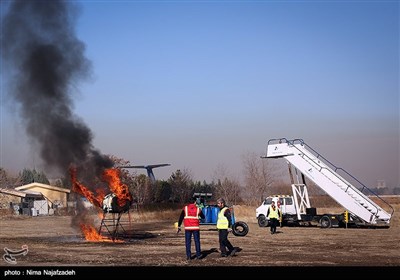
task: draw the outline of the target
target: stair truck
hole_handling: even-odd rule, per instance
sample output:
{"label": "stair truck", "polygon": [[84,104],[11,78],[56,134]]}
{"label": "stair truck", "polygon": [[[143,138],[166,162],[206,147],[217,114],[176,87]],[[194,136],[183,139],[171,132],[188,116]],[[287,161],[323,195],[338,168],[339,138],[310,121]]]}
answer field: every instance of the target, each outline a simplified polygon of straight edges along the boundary
{"label": "stair truck", "polygon": [[256,210],[256,218],[260,227],[264,227],[269,226],[269,220],[267,216],[267,212],[270,206],[272,201],[274,201],[281,213],[280,222],[280,226],[320,226],[321,228],[338,227],[350,227],[355,225],[354,219],[350,219],[348,212],[345,211],[339,214],[326,213],[322,214],[317,214],[317,209],[310,206],[310,201],[308,195],[307,186],[304,184],[292,184],[293,195],[276,195],[268,196]]}
{"label": "stair truck", "polygon": [[[284,197],[268,197],[256,211],[259,226],[268,226],[268,219],[265,217],[267,208],[272,200],[279,201],[282,212],[282,225],[317,225],[323,228],[336,227],[354,227],[389,228],[391,219],[394,213],[394,208],[353,176],[342,168],[337,167],[314,150],[301,139],[288,140],[285,138],[273,139],[268,141],[266,156],[261,157],[275,159],[283,158],[287,161],[292,187],[293,195]],[[306,183],[306,178],[311,181],[345,209],[344,213],[338,214],[334,214],[326,213],[321,215],[317,213],[316,208],[310,207],[310,205]]]}
{"label": "stair truck", "polygon": [[[208,200],[212,198],[212,193],[194,193],[192,197],[196,198],[196,203],[199,208],[201,208],[205,217],[204,219],[200,219],[200,225],[216,225],[217,223],[218,215],[220,210],[217,205],[208,204]],[[246,236],[249,230],[248,226],[245,222],[241,221],[236,221],[235,216],[234,210],[232,206],[229,207],[231,213],[232,233],[236,236]]]}

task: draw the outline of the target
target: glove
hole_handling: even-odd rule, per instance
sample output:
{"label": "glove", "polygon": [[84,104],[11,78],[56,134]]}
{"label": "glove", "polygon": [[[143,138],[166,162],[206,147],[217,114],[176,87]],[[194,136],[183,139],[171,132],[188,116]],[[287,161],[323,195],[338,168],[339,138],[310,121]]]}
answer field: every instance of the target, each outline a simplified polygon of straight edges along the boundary
{"label": "glove", "polygon": [[228,232],[232,232],[232,228],[228,228]]}
{"label": "glove", "polygon": [[181,227],[178,227],[177,231],[177,235],[181,230]]}

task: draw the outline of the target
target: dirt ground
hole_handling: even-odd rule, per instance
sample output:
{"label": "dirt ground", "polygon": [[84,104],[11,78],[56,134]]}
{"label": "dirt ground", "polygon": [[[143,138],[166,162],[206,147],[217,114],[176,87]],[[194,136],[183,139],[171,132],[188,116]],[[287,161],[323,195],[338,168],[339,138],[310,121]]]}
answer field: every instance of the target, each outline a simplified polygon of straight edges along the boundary
{"label": "dirt ground", "polygon": [[[236,267],[342,267],[400,267],[400,228],[399,219],[394,219],[390,229],[351,229],[337,228],[323,229],[316,227],[279,227],[276,235],[270,235],[268,227],[260,228],[254,216],[240,219],[249,225],[249,233],[243,237],[229,235],[230,241],[238,250],[236,256],[221,258],[218,249],[218,235],[214,225],[201,227],[201,243],[203,259],[187,261],[185,255],[184,232],[177,234],[173,220],[154,221],[142,221],[133,219],[131,228],[124,226],[125,231],[128,235],[119,242],[87,242],[81,232],[71,225],[73,216],[47,216],[29,217],[15,216],[0,218],[0,248],[16,251],[21,250],[25,244],[28,248],[28,253],[15,256],[15,264],[6,261],[4,257],[0,260],[0,267],[3,271],[7,269],[41,267],[78,267],[82,266],[97,267],[113,267],[117,266],[130,267],[219,267],[231,266]],[[192,252],[194,255],[194,243]]]}

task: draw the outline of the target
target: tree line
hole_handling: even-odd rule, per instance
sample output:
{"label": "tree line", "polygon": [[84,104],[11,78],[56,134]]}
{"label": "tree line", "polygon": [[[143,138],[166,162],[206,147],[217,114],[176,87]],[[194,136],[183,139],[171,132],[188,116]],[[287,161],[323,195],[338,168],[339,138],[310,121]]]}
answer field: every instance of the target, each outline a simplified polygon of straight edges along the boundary
{"label": "tree line", "polygon": [[[212,199],[208,202],[213,203],[220,197],[224,197],[229,205],[244,204],[254,206],[258,206],[268,195],[283,194],[291,194],[291,189],[289,180],[285,181],[284,178],[287,177],[287,168],[284,161],[280,161],[281,165],[276,161],[269,159],[262,159],[254,153],[248,153],[242,156],[242,162],[243,166],[241,174],[232,174],[225,166],[221,165],[217,166],[212,177],[211,182],[204,181],[195,181],[189,169],[175,170],[167,180],[158,180],[151,182],[147,175],[130,172],[125,169],[121,169],[120,177],[123,184],[127,185],[135,203],[142,206],[160,205],[174,203],[183,204],[188,202],[194,193],[212,193]],[[68,174],[61,178],[54,180],[49,180],[45,172],[34,169],[24,169],[15,176],[13,176],[0,166],[0,188],[13,188],[35,182],[52,185],[64,188],[71,189],[71,182]],[[386,188],[376,189],[372,189],[377,195],[388,194],[400,194],[400,188]],[[307,184],[310,196],[324,195],[323,191],[311,182],[307,182]],[[109,156],[116,166],[130,165],[129,161],[124,160],[113,156]]]}
{"label": "tree line", "polygon": [[[262,159],[254,153],[248,153],[242,156],[243,167],[242,174],[231,174],[225,166],[219,165],[215,170],[211,182],[204,181],[194,181],[190,169],[176,169],[167,180],[158,180],[151,182],[148,176],[123,169],[121,169],[120,175],[122,183],[127,185],[134,199],[134,202],[140,205],[146,205],[166,203],[187,203],[194,193],[212,193],[212,202],[223,196],[229,205],[241,204],[254,205],[258,205],[263,201],[266,196],[273,194],[290,194],[290,184],[283,181],[281,176],[283,172],[276,172],[281,169],[275,165],[268,159]],[[71,183],[68,175],[56,180],[49,180],[45,172],[34,169],[24,169],[15,176],[10,175],[4,168],[0,167],[0,188],[12,188],[34,182],[53,185],[59,187],[71,189]],[[115,164],[115,166],[128,165],[130,162],[113,156],[109,156]]]}

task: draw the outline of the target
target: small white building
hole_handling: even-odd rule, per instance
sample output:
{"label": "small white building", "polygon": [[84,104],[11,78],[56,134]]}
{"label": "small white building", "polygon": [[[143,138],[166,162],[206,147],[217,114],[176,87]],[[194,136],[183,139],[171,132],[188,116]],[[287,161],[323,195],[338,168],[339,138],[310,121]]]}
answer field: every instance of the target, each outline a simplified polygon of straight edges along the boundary
{"label": "small white building", "polygon": [[49,213],[49,209],[67,207],[68,194],[71,193],[69,189],[68,189],[35,182],[15,188],[16,191],[21,191],[26,193],[35,194],[33,193],[39,194],[43,196],[45,200],[36,200],[33,202],[33,206],[28,206],[36,209],[38,215],[46,215]]}
{"label": "small white building", "polygon": [[[45,202],[46,206],[44,211],[48,210],[47,201],[40,192],[29,192],[19,191],[14,189],[8,188],[0,188],[0,209],[10,210],[16,214],[37,215],[38,211],[36,209],[32,210],[35,201],[40,201]],[[41,209],[42,207],[37,206]]]}

